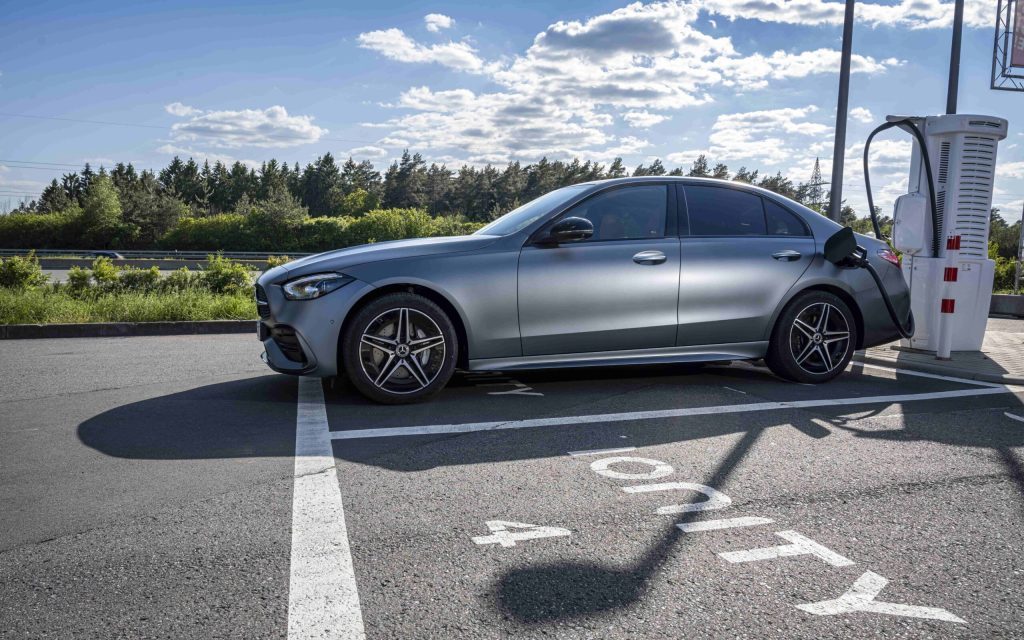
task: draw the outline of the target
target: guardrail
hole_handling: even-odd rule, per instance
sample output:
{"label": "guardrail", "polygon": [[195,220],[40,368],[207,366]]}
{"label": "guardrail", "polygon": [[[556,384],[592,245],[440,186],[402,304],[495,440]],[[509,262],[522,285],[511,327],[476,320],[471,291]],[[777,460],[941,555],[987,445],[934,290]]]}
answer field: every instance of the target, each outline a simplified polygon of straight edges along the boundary
{"label": "guardrail", "polygon": [[[100,249],[87,250],[83,249],[42,249],[33,251],[37,257],[78,257],[93,258],[97,252],[104,253],[115,252],[125,259],[156,259],[205,260],[209,254],[218,253],[214,251],[136,250]],[[279,256],[286,255],[291,258],[298,258],[313,254],[282,251],[280,252],[219,252],[226,258],[240,260],[254,260],[265,261],[271,256]],[[0,257],[25,256],[31,251],[27,249],[0,249]]]}

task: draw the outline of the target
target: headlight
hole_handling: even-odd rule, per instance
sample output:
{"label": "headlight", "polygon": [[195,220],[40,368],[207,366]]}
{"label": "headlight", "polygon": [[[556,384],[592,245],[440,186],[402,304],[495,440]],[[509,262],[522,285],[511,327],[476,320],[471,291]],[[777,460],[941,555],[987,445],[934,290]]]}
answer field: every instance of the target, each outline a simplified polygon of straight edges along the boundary
{"label": "headlight", "polygon": [[286,283],[282,287],[286,298],[290,300],[312,300],[323,296],[353,281],[353,277],[338,273],[323,273],[304,276]]}

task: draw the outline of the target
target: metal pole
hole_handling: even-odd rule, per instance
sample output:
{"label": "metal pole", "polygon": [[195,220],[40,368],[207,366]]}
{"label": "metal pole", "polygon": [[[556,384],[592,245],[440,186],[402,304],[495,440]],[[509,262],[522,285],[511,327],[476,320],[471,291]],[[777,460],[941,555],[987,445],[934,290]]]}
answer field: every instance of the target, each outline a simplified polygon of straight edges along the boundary
{"label": "metal pole", "polygon": [[843,33],[841,62],[835,136],[830,193],[830,204],[828,217],[838,223],[841,217],[842,197],[842,189],[849,94],[849,87],[855,0],[846,0]]}
{"label": "metal pole", "polygon": [[1022,261],[1024,261],[1024,210],[1022,210],[1021,228],[1018,241],[1017,256],[1015,271],[1013,294],[1017,295],[1019,291],[1022,268]]}
{"label": "metal pole", "polygon": [[957,110],[958,86],[960,67],[960,59],[963,24],[964,0],[956,0],[955,4],[953,28],[950,59],[946,109],[946,114],[955,114]]}

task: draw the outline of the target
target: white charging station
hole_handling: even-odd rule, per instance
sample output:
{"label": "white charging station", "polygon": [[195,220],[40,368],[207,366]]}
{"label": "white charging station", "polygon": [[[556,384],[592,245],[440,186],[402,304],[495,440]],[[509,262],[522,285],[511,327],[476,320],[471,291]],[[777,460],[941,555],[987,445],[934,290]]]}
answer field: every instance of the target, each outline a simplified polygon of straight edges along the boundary
{"label": "white charging station", "polygon": [[[926,144],[923,150],[915,137],[907,194],[899,197],[895,205],[893,239],[895,248],[901,252],[903,274],[911,289],[911,305],[916,325],[914,337],[900,341],[902,346],[926,351],[941,351],[940,333],[948,332],[946,348],[954,350],[979,350],[983,342],[993,285],[994,262],[988,259],[989,228],[998,142],[1006,137],[1008,124],[1005,119],[979,115],[952,114],[922,117],[888,116],[888,122],[910,119],[922,133]],[[922,156],[927,153],[935,184],[935,203],[938,222],[937,245],[938,257],[933,257],[934,234],[929,194],[930,187]],[[959,237],[959,250],[947,249],[947,238]],[[956,301],[942,312],[943,299]],[[952,282],[947,275],[947,267],[955,269]]]}

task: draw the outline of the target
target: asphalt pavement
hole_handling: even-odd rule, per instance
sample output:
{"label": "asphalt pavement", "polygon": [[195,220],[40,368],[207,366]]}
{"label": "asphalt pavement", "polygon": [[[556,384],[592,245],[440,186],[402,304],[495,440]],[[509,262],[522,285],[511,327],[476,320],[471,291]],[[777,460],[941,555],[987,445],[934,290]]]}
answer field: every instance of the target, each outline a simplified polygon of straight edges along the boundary
{"label": "asphalt pavement", "polygon": [[499,374],[462,374],[433,402],[405,407],[375,406],[346,389],[269,373],[261,362],[255,336],[228,335],[0,341],[0,637],[392,638],[905,637],[1019,637],[1024,634],[1024,393],[1024,389],[857,365],[830,385],[808,386],[782,382],[757,365],[673,366]]}

